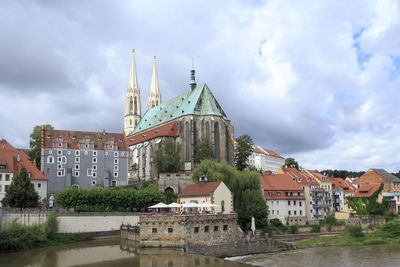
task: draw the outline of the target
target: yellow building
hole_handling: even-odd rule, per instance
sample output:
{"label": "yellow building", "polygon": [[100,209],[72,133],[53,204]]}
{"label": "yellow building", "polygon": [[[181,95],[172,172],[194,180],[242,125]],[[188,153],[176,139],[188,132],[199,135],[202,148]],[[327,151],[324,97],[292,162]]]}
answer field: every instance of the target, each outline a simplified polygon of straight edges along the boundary
{"label": "yellow building", "polygon": [[320,205],[320,210],[321,216],[318,217],[324,219],[330,215],[334,215],[333,203],[332,184],[328,177],[328,176],[322,174],[317,171],[305,171],[308,173],[313,176],[320,186],[320,192],[316,192],[316,201],[321,204]]}
{"label": "yellow building", "polygon": [[211,211],[219,213],[227,214],[233,211],[233,204],[232,193],[225,184],[221,181],[217,182],[200,182],[196,184],[187,185],[183,190],[179,197],[179,203],[184,204],[189,202],[193,202],[198,204],[209,203],[216,205],[212,209],[211,207]]}

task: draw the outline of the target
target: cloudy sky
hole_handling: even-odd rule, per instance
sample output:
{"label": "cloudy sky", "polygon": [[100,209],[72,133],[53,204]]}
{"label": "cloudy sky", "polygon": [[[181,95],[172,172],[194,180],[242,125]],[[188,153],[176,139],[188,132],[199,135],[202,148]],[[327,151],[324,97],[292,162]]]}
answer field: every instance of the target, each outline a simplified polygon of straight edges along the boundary
{"label": "cloudy sky", "polygon": [[152,57],[156,54],[160,87],[163,101],[188,90],[190,59],[195,58],[196,78],[199,84],[206,82],[235,126],[235,137],[245,133],[253,137],[256,144],[275,151],[286,157],[295,157],[303,167],[321,170],[325,168],[359,170],[377,167],[396,172],[400,169],[400,5],[397,1],[135,1],[16,1],[7,0],[0,3],[0,138],[4,138],[17,147],[28,147],[30,133],[35,125],[48,123],[59,129],[122,132],[125,91],[127,86],[131,52],[135,47],[138,77],[144,109],[151,80]]}

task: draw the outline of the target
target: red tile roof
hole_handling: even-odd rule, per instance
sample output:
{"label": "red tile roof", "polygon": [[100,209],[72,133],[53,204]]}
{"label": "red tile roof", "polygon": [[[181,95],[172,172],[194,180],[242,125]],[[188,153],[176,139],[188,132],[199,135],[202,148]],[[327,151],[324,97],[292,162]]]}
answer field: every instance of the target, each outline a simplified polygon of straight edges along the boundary
{"label": "red tile roof", "polygon": [[[260,182],[263,187],[264,191],[264,195],[266,199],[305,199],[304,195],[300,196],[286,196],[285,192],[303,192],[303,189],[289,176],[284,174],[268,175],[264,175],[260,174]],[[274,193],[270,195],[268,193],[273,191],[278,191],[281,193],[280,196]]]}
{"label": "red tile roof", "polygon": [[329,177],[330,182],[331,180],[332,185],[332,189],[335,190],[340,190],[341,187],[343,191],[347,193],[352,193],[354,192],[356,188],[349,182],[347,182],[344,180],[340,178]]}
{"label": "red tile roof", "polygon": [[30,163],[29,157],[22,151],[15,148],[4,139],[0,141],[0,162],[6,165],[4,169],[0,169],[0,172],[10,172],[16,175],[24,165],[26,168],[28,173],[31,173],[31,180],[48,180],[36,167],[31,161]]}
{"label": "red tile roof", "polygon": [[178,137],[180,134],[178,127],[176,122],[172,121],[174,122],[167,123],[162,125],[143,132],[138,133],[134,135],[130,136],[126,138],[126,142],[129,146],[146,141],[159,137]]}
{"label": "red tile roof", "polygon": [[66,141],[68,149],[80,149],[80,143],[84,143],[84,139],[87,137],[90,143],[93,143],[93,147],[89,147],[92,149],[104,150],[106,146],[110,144],[110,139],[113,139],[113,146],[118,148],[118,150],[127,150],[127,146],[125,140],[125,135],[122,133],[109,133],[104,130],[101,132],[73,131],[75,130],[58,130],[42,129],[42,147],[47,148],[56,148],[52,145],[58,144],[58,138],[61,137],[63,148]]}
{"label": "red tile roof", "polygon": [[354,193],[354,197],[368,197],[372,195],[380,188],[381,184],[362,184],[359,189]]}
{"label": "red tile roof", "polygon": [[214,192],[221,183],[221,181],[217,181],[219,182],[200,182],[196,184],[187,185],[183,190],[181,194],[180,193],[180,197],[195,196],[202,196],[209,195]]}
{"label": "red tile roof", "polygon": [[281,168],[284,173],[292,178],[292,180],[294,180],[300,185],[315,185],[319,186],[319,184],[315,179],[315,177],[304,171],[301,172],[295,168]]}
{"label": "red tile roof", "polygon": [[256,146],[255,145],[254,150],[257,153],[261,153],[267,155],[276,156],[274,157],[284,158],[277,153],[275,152],[274,151],[259,147],[260,146]]}

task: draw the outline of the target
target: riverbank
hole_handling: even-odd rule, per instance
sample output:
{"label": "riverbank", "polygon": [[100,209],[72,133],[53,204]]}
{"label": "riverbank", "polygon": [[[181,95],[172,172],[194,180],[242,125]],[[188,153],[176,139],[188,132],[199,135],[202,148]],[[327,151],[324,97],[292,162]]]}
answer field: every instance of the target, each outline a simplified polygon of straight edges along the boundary
{"label": "riverbank", "polygon": [[347,232],[340,234],[333,235],[329,236],[322,236],[294,241],[298,248],[318,247],[331,246],[361,246],[368,245],[387,244],[400,243],[400,221],[393,220],[381,226],[378,230],[371,232],[362,232],[361,227],[354,226],[348,228]]}

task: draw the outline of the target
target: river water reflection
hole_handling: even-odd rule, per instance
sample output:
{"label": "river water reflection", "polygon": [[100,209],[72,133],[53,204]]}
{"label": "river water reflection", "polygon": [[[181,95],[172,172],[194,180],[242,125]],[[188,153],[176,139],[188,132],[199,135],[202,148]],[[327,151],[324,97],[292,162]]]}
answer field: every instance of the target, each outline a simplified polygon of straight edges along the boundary
{"label": "river water reflection", "polygon": [[83,242],[62,246],[44,248],[8,254],[0,254],[0,266],[115,266],[139,266],[143,267],[166,266],[170,267],[205,266],[235,267],[252,265],[257,266],[383,266],[400,266],[400,245],[382,245],[358,247],[324,247],[274,253],[254,255],[243,257],[230,258],[226,260],[185,253],[181,250],[169,249],[136,249],[134,242],[114,239]]}
{"label": "river water reflection", "polygon": [[162,267],[166,266],[171,267],[198,266],[218,266],[222,267],[229,266],[237,267],[242,266],[249,266],[242,263],[198,255],[188,254],[176,249],[161,249],[157,248],[147,249],[136,249],[134,242],[125,240],[114,239],[112,240],[103,240],[83,242],[62,246],[43,248],[15,253],[5,254],[0,254],[0,266],[30,266],[34,267],[39,266],[59,267],[70,266],[119,266]]}

